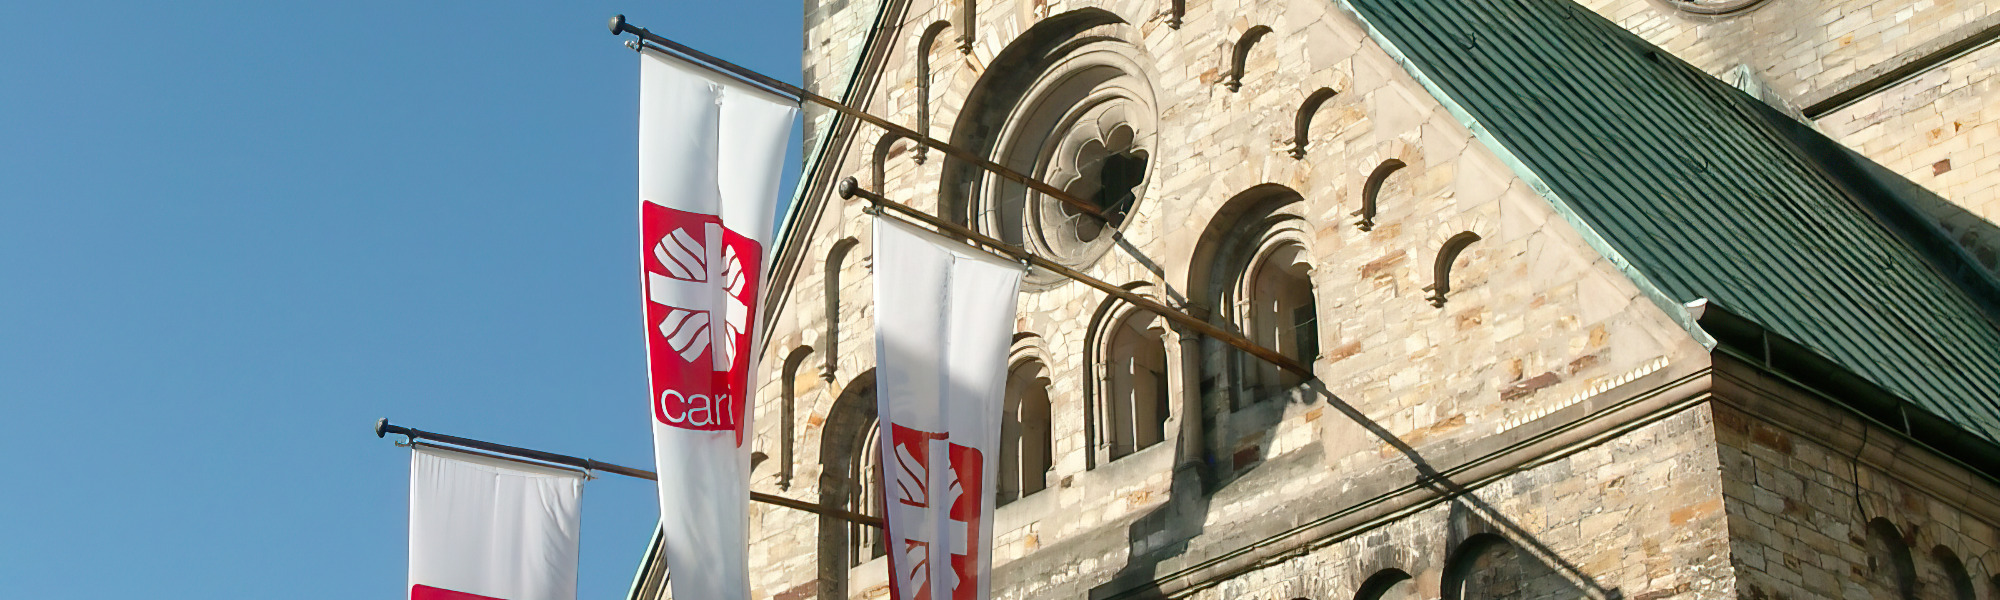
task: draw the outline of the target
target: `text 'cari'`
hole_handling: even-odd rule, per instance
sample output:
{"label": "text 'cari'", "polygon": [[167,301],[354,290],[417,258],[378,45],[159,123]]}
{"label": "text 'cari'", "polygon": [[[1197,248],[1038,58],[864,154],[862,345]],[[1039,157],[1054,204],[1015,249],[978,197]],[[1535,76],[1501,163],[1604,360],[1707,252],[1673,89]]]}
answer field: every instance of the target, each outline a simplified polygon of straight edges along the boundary
{"label": "text 'cari'", "polygon": [[736,414],[729,395],[717,395],[712,397],[706,394],[684,395],[677,391],[669,389],[662,391],[658,399],[659,413],[670,425],[698,429],[734,429]]}

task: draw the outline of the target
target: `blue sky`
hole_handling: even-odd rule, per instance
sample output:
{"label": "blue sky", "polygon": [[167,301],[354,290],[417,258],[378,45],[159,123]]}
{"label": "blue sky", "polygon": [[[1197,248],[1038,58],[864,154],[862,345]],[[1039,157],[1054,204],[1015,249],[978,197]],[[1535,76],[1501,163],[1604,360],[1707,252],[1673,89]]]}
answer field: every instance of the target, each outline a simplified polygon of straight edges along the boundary
{"label": "blue sky", "polygon": [[[651,459],[638,285],[635,171],[637,59],[604,29],[611,14],[785,80],[798,81],[801,5],[775,2],[589,2],[0,2],[0,328],[0,453],[0,595],[17,598],[398,598],[405,588],[407,452],[368,432],[379,416],[405,425],[649,468]],[[580,599],[622,598],[658,513],[651,483],[611,476],[586,485]]]}

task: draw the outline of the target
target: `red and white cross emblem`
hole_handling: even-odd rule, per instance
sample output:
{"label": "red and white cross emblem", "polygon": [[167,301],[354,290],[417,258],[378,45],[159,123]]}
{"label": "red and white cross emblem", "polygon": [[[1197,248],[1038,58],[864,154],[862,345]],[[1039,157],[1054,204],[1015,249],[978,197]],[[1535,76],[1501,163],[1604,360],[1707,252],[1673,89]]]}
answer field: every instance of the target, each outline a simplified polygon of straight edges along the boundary
{"label": "red and white cross emblem", "polygon": [[654,411],[658,422],[681,429],[734,431],[740,447],[748,382],[749,338],[753,324],[762,248],[754,241],[724,227],[718,217],[677,210],[642,201],[641,223],[645,270],[647,336]]}
{"label": "red and white cross emblem", "polygon": [[[887,484],[890,516],[891,570],[895,580],[891,596],[896,600],[971,600],[977,593],[979,572],[979,540],[983,489],[983,457],[977,449],[947,442],[945,434],[926,432],[890,423],[894,482]],[[940,594],[932,584],[945,589]]]}

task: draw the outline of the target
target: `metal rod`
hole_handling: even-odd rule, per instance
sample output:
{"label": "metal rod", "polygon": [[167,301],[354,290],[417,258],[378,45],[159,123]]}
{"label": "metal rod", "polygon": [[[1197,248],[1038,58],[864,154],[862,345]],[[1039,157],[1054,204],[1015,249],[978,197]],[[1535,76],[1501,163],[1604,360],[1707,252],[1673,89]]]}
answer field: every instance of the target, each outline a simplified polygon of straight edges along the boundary
{"label": "metal rod", "polygon": [[[420,439],[544,462],[622,475],[652,481],[658,481],[657,473],[650,471],[582,458],[419,430],[390,424],[384,417],[376,423],[374,430],[379,438],[390,434],[405,435],[412,444]],[[873,527],[882,527],[881,518],[769,494],[750,491],[750,497],[754,501],[810,512]]]}
{"label": "metal rod", "polygon": [[889,200],[877,193],[861,188],[856,179],[850,176],[840,181],[837,191],[844,198],[861,197],[879,206],[887,207],[942,230],[973,240],[1013,259],[1025,261],[1094,288],[1243,351],[1274,365],[1309,379],[1317,378],[1312,370],[1298,361],[1205,321],[1118,286],[1103,281],[999,240],[900,203]]}
{"label": "metal rod", "polygon": [[1096,205],[1077,198],[1056,187],[970,152],[863,111],[699,51],[626,22],[622,14],[610,19],[610,31],[614,34],[633,33],[642,39],[692,59],[697,64],[828,108],[840,113],[866,122],[944,153],[950,157],[964,161],[1003,178],[1021,184],[1110,224],[1112,219]]}

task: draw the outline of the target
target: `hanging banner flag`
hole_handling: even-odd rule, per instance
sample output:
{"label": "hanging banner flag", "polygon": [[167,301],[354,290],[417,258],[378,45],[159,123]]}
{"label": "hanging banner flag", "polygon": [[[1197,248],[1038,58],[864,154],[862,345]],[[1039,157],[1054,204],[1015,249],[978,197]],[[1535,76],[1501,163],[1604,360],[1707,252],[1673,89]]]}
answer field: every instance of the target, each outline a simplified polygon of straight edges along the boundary
{"label": "hanging banner flag", "polygon": [[574,600],[576,596],[581,497],[583,473],[460,452],[418,447],[412,452],[409,555],[410,600]]}
{"label": "hanging banner flag", "polygon": [[752,412],[751,374],[755,372],[754,335],[781,170],[796,103],[647,48],[641,51],[639,185],[645,319],[661,518],[673,597],[709,600],[748,600],[749,594],[747,545],[750,447],[743,442]]}
{"label": "hanging banner flag", "polygon": [[877,392],[891,586],[894,600],[962,600],[987,598],[990,589],[992,522],[1000,423],[1006,375],[1006,358],[1012,341],[1018,288],[1024,267],[907,224],[877,217],[874,226],[874,282],[877,322]]}

